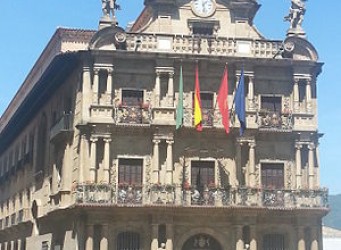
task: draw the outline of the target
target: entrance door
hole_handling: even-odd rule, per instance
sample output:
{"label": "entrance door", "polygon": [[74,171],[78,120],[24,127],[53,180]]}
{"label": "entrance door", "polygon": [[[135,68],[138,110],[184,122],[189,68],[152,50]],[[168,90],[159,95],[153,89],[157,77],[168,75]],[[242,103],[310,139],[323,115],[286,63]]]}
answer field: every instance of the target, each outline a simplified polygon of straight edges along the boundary
{"label": "entrance door", "polygon": [[222,249],[218,241],[209,235],[203,234],[200,234],[193,236],[186,241],[182,248],[182,250],[222,250]]}

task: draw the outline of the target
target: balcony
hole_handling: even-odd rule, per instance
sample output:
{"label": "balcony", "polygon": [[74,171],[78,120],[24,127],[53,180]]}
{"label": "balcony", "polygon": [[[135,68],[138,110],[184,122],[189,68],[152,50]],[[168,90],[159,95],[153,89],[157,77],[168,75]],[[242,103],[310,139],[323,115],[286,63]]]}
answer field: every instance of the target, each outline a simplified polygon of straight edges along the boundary
{"label": "balcony", "polygon": [[[205,127],[216,127],[221,128],[223,127],[221,121],[221,115],[218,109],[202,108],[202,125]],[[185,108],[184,111],[184,125],[188,127],[194,126],[193,125],[194,114],[193,116],[194,109],[190,108]]]}
{"label": "balcony", "polygon": [[59,139],[63,139],[66,136],[71,132],[73,131],[72,123],[73,117],[71,114],[65,114],[51,127],[50,132],[50,141],[55,141]]}
{"label": "balcony", "polygon": [[290,113],[282,113],[266,111],[260,110],[257,114],[257,121],[259,128],[259,130],[268,131],[288,132],[292,131],[293,124],[292,119],[292,114]]}
{"label": "balcony", "polygon": [[151,122],[151,112],[150,108],[146,108],[138,106],[120,106],[115,109],[115,118],[116,124],[142,124],[140,125],[146,124],[150,124]]}
{"label": "balcony", "polygon": [[127,33],[127,50],[134,51],[138,47],[140,52],[163,52],[170,53],[193,54],[208,55],[246,57],[253,57],[272,58],[279,50],[282,46],[282,41],[258,40],[242,39],[207,36],[194,36],[172,35],[143,34]]}
{"label": "balcony", "polygon": [[189,207],[194,206],[217,207],[228,207],[232,206],[265,208],[269,207],[285,209],[302,208],[328,208],[328,191],[325,189],[311,190],[270,190],[264,189],[260,190],[254,188],[206,187],[201,190],[190,188],[184,188],[179,185],[162,185],[158,184],[146,185],[123,185],[114,186],[106,184],[78,184],[74,192],[76,203],[81,204],[127,206],[175,206]]}

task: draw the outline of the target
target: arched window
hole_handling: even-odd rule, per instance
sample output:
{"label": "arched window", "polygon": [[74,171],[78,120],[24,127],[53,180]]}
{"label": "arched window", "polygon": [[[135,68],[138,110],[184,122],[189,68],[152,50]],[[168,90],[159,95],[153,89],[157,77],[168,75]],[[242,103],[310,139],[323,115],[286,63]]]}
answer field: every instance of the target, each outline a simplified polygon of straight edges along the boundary
{"label": "arched window", "polygon": [[284,250],[285,248],[284,239],[284,235],[280,234],[265,234],[263,238],[263,250]]}
{"label": "arched window", "polygon": [[139,233],[133,232],[121,232],[123,233],[119,233],[117,237],[117,250],[138,250],[142,249],[140,246],[140,237]]}

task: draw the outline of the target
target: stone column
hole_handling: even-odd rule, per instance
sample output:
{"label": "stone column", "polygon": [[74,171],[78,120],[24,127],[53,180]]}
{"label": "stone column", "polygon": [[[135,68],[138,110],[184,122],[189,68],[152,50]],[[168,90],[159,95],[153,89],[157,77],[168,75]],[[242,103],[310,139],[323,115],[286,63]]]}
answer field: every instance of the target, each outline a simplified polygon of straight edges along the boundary
{"label": "stone column", "polygon": [[[88,67],[83,67],[83,77],[82,96],[83,94],[82,101],[82,120],[84,121],[88,121],[90,118],[90,112],[89,107],[92,101],[91,92],[91,85],[90,68]],[[29,140],[30,139],[26,140],[29,141]]]}
{"label": "stone column", "polygon": [[305,243],[305,238],[304,227],[298,227],[297,232],[298,230],[298,238],[297,249],[300,250],[306,250]]}
{"label": "stone column", "polygon": [[107,104],[111,105],[112,103],[112,88],[113,80],[112,82],[113,74],[113,69],[109,68],[107,71],[108,75],[107,82],[106,95],[107,93]]}
{"label": "stone column", "polygon": [[310,78],[306,80],[306,107],[307,111],[311,111],[312,107],[312,93],[311,82],[311,78]]}
{"label": "stone column", "polygon": [[166,140],[167,146],[167,159],[166,176],[166,184],[172,184],[173,182],[173,150],[172,146],[174,142],[173,140]]}
{"label": "stone column", "polygon": [[166,224],[166,250],[173,250],[173,243],[174,235],[173,224]]}
{"label": "stone column", "polygon": [[160,103],[160,74],[161,76],[160,72],[156,72],[155,89],[154,87],[155,101],[154,99],[155,103],[154,106],[157,107],[159,107]]}
{"label": "stone column", "polygon": [[98,104],[98,100],[99,98],[98,94],[99,90],[99,70],[98,68],[94,68],[93,70],[94,74],[93,85],[93,104]]}
{"label": "stone column", "polygon": [[105,138],[104,141],[104,157],[103,180],[104,183],[109,183],[110,181],[110,145],[111,139],[109,138]]}
{"label": "stone column", "polygon": [[93,245],[94,241],[93,243],[94,233],[94,226],[92,225],[87,225],[87,232],[86,237],[85,250],[93,250]]}
{"label": "stone column", "polygon": [[315,158],[315,163],[317,163],[317,166],[315,166],[316,171],[315,174],[315,186],[319,188],[320,188],[320,173],[319,156],[319,144],[318,142],[315,146],[315,154],[316,160]]}
{"label": "stone column", "polygon": [[254,109],[254,85],[253,80],[254,76],[252,75],[250,76],[249,76],[248,93],[248,97],[249,109]]}
{"label": "stone column", "polygon": [[244,250],[243,232],[243,226],[239,225],[238,225],[236,226],[235,227],[235,232],[236,236],[235,234],[236,242],[236,248],[234,249],[239,250]]}
{"label": "stone column", "polygon": [[302,145],[300,143],[296,143],[295,145],[296,151],[296,160],[295,158],[296,164],[296,189],[300,189],[302,186],[302,176],[301,155],[301,151]]}
{"label": "stone column", "polygon": [[319,250],[318,245],[319,245],[318,240],[318,228],[315,226],[311,228],[311,248],[309,249],[314,250]]}
{"label": "stone column", "polygon": [[152,224],[152,228],[151,243],[151,250],[157,250],[158,248],[158,229],[159,225],[157,224]]}
{"label": "stone column", "polygon": [[255,150],[256,144],[253,140],[252,142],[249,142],[249,186],[251,187],[255,187],[256,183],[255,172]]}
{"label": "stone column", "polygon": [[173,78],[174,76],[174,72],[170,72],[172,73],[169,73],[168,86],[168,90],[167,94],[169,99],[169,103],[168,103],[170,107],[173,107],[174,103],[174,82]]}
{"label": "stone column", "polygon": [[79,183],[83,183],[86,179],[87,181],[89,176],[90,176],[89,169],[85,167],[88,165],[89,161],[89,142],[86,136],[87,135],[82,134],[81,137],[81,147],[80,156],[79,175]]}
{"label": "stone column", "polygon": [[293,107],[294,111],[298,111],[299,109],[299,78],[295,77],[294,79],[293,92]]}
{"label": "stone column", "polygon": [[161,141],[156,139],[154,140],[153,141],[154,145],[153,146],[153,160],[152,177],[152,183],[154,183],[154,184],[159,182],[159,144]]}
{"label": "stone column", "polygon": [[98,138],[91,138],[91,144],[90,167],[90,173],[89,178],[91,183],[94,183],[96,178],[97,162],[97,146]]}
{"label": "stone column", "polygon": [[108,231],[108,226],[109,225],[105,224],[103,225],[102,226],[102,233],[100,243],[100,250],[108,250],[108,235],[109,229]]}
{"label": "stone column", "polygon": [[314,171],[315,165],[314,167],[315,159],[314,152],[315,148],[315,144],[314,143],[310,143],[308,146],[309,151],[308,162],[308,183],[309,189],[313,189],[314,187]]}
{"label": "stone column", "polygon": [[[20,250],[22,249],[22,247],[21,244],[22,246],[22,241],[23,240],[19,239],[17,241],[17,249]],[[1,249],[1,248],[0,247],[0,249]]]}
{"label": "stone column", "polygon": [[257,250],[257,242],[256,227],[254,226],[250,226],[250,250]]}

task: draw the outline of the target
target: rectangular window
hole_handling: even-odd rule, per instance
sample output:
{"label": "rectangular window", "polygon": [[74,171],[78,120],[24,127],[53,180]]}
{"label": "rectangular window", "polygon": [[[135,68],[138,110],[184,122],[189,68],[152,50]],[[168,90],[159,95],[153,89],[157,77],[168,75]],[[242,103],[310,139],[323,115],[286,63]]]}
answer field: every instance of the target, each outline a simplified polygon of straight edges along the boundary
{"label": "rectangular window", "polygon": [[282,102],[281,97],[269,96],[261,96],[261,109],[265,110],[269,112],[273,112],[276,113],[281,112],[282,106]]}
{"label": "rectangular window", "polygon": [[261,174],[262,172],[262,184],[264,188],[279,189],[283,189],[284,187],[284,164],[272,163],[263,163],[261,167],[262,169]]}
{"label": "rectangular window", "polygon": [[121,184],[125,184],[134,185],[139,184],[137,185],[142,185],[142,178],[143,160],[141,159],[119,159],[118,174],[118,183]]}
{"label": "rectangular window", "polygon": [[261,99],[261,108],[267,111],[274,112],[281,112],[282,108],[282,98],[279,96],[262,96]]}
{"label": "rectangular window", "polygon": [[122,90],[122,105],[124,106],[128,106],[141,107],[141,106],[143,103],[143,91],[139,90]]}
{"label": "rectangular window", "polygon": [[200,94],[202,107],[204,109],[213,109],[214,105],[213,103],[214,101],[214,97],[213,93],[204,92]]}
{"label": "rectangular window", "polygon": [[213,161],[192,161],[191,164],[191,185],[196,187],[199,190],[203,190],[205,186],[207,187],[210,185],[215,184],[215,174],[214,167],[215,165]]}
{"label": "rectangular window", "polygon": [[205,35],[209,36],[213,35],[213,29],[212,25],[211,27],[193,26],[193,34],[196,35]]}

